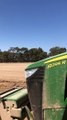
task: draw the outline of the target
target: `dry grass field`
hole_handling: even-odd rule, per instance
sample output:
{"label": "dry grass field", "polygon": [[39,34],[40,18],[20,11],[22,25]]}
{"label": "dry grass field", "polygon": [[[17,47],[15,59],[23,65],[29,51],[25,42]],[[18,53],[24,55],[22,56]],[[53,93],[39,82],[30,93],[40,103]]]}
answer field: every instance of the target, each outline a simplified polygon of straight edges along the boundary
{"label": "dry grass field", "polygon": [[30,64],[32,63],[0,63],[0,93],[5,91],[5,90],[9,89],[13,87],[19,86],[22,87],[26,87],[25,80],[25,68]]}

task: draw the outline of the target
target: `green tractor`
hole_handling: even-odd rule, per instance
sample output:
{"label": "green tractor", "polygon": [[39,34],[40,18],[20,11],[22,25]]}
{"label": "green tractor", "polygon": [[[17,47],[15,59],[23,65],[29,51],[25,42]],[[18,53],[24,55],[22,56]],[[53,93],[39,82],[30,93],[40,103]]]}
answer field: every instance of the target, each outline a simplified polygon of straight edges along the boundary
{"label": "green tractor", "polygon": [[33,118],[31,119],[36,120],[67,120],[67,52],[65,53],[64,53],[45,59],[44,59],[40,61],[36,62],[33,64],[29,65],[26,69],[26,77],[28,93],[31,106],[31,108],[33,112]]}

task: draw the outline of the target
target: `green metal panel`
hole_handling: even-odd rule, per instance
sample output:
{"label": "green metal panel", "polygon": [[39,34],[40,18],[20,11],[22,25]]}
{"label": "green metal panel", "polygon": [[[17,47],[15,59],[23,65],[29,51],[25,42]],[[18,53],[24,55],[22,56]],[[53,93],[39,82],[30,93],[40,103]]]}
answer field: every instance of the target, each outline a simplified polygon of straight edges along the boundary
{"label": "green metal panel", "polygon": [[13,93],[14,94],[11,94],[9,95],[2,100],[7,101],[14,101],[15,102],[17,107],[21,106],[21,104],[25,105],[27,100],[28,104],[29,102],[28,96],[27,89],[22,89],[18,91]]}
{"label": "green metal panel", "polygon": [[[46,64],[45,73],[45,77],[43,85],[43,109],[47,109],[45,110],[44,111],[45,116],[44,114],[44,120],[63,120],[63,117],[66,105],[65,102],[65,100],[67,96],[65,96],[66,79],[67,69],[67,61],[65,60],[61,60],[63,61],[59,61],[48,63]],[[64,120],[66,120],[65,118]]]}
{"label": "green metal panel", "polygon": [[44,120],[67,120],[67,111],[63,116],[63,114],[65,110],[66,109],[46,109],[48,110],[44,110]]}
{"label": "green metal panel", "polygon": [[[58,106],[58,103],[61,107],[61,105],[64,106],[64,102],[63,104],[64,98],[65,87],[66,75],[66,64],[60,64],[59,66],[51,67],[53,68],[48,68],[49,65],[46,66],[45,73],[45,84],[44,82],[45,89],[44,93],[46,92],[46,99],[44,99],[45,101],[44,102],[47,106],[48,107],[52,107],[57,104]],[[62,63],[62,61],[59,62]],[[44,96],[45,98],[45,94],[44,95],[43,93]]]}
{"label": "green metal panel", "polygon": [[28,94],[27,91],[27,89],[22,89],[18,91],[12,94],[11,94],[4,98],[4,100],[7,100],[16,101],[22,98]]}
{"label": "green metal panel", "polygon": [[45,66],[46,63],[48,62],[55,61],[53,60],[57,61],[63,59],[67,59],[67,52],[64,53],[51,57],[38,61],[30,65],[25,69],[27,70],[32,69]]}

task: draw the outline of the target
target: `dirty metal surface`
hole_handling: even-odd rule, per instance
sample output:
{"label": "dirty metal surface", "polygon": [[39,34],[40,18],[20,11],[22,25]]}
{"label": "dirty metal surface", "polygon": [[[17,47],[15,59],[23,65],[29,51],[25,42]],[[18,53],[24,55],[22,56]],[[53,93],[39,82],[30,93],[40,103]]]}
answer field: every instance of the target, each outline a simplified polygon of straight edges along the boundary
{"label": "dirty metal surface", "polygon": [[46,64],[45,71],[45,76],[43,86],[43,104],[44,116],[44,120],[67,120],[67,110],[65,102],[65,100],[67,96],[67,91],[66,93],[67,89],[67,82],[66,84],[67,78],[67,73],[66,75],[67,71],[67,62],[66,60],[62,60],[64,61],[54,62]]}

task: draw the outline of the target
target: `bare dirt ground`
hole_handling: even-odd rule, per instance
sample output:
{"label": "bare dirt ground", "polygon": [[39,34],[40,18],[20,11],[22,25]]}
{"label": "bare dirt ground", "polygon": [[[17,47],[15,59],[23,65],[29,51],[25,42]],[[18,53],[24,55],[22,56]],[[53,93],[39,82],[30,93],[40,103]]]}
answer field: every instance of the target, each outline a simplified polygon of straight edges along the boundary
{"label": "bare dirt ground", "polygon": [[32,63],[0,63],[0,93],[1,93],[11,88],[15,87],[19,86],[17,87],[22,87],[22,88],[26,87],[25,71],[26,67]]}

